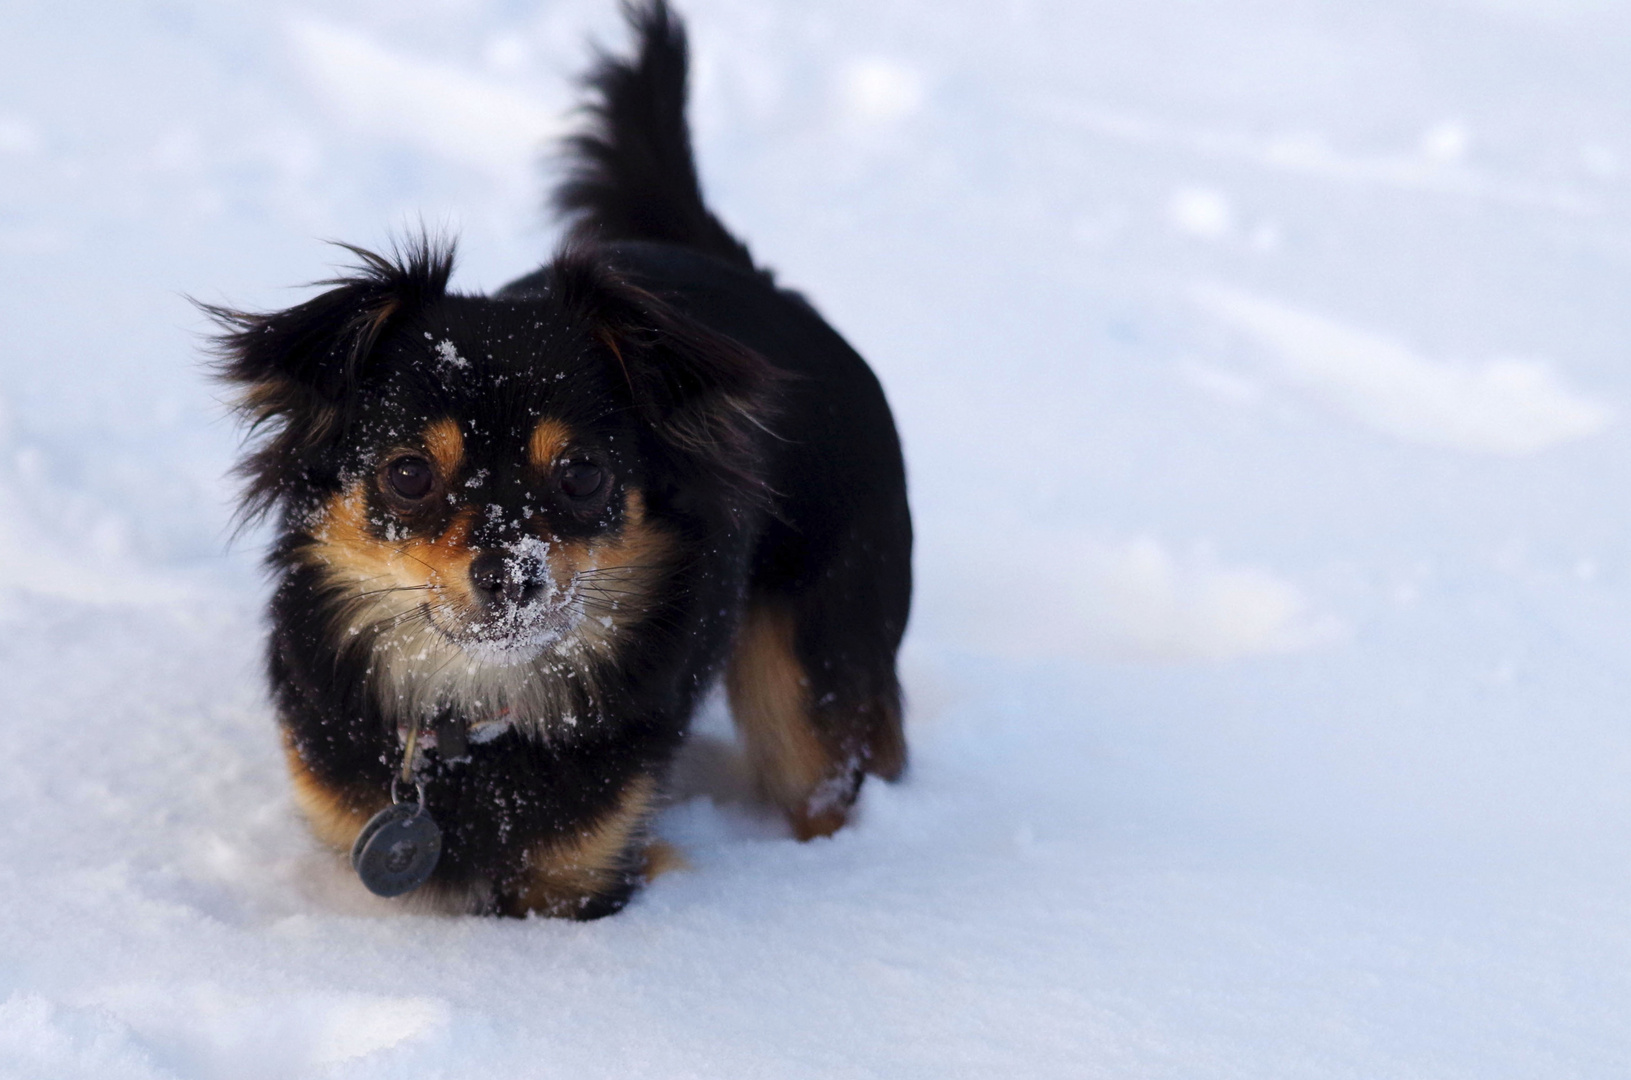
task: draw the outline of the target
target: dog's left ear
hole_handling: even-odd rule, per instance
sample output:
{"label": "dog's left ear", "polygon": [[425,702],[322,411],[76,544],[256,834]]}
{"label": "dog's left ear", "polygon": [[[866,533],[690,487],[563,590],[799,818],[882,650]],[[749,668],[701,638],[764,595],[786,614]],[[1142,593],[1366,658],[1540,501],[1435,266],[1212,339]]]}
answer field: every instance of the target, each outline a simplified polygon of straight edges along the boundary
{"label": "dog's left ear", "polygon": [[775,389],[787,377],[751,349],[696,322],[650,292],[633,285],[590,253],[567,251],[552,266],[554,291],[569,311],[588,322],[596,342],[605,349],[617,379],[627,386],[635,408],[656,435],[694,469],[719,481],[735,496],[732,505],[763,502],[770,494],[761,472],[761,441],[770,436]]}
{"label": "dog's left ear", "polygon": [[238,470],[248,479],[241,516],[250,521],[279,504],[285,497],[318,479],[324,452],[345,429],[356,386],[366,373],[373,349],[389,327],[445,293],[453,262],[452,247],[419,236],[388,257],[343,244],[359,261],[346,276],[318,283],[332,288],[305,302],[280,312],[255,313],[199,304],[221,329],[212,341],[218,358],[215,375],[240,390],[237,407],[255,429],[264,429],[268,435]]}

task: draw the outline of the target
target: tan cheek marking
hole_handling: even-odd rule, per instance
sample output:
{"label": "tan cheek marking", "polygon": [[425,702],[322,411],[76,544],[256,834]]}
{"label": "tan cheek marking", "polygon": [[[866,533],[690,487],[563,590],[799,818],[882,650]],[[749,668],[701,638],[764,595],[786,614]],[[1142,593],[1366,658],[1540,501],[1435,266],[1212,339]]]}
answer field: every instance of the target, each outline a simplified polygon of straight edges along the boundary
{"label": "tan cheek marking", "polygon": [[547,469],[554,465],[563,455],[571,442],[571,431],[565,424],[556,419],[544,418],[537,423],[528,442],[528,454],[530,463],[536,468]]}
{"label": "tan cheek marking", "polygon": [[646,519],[642,491],[631,488],[625,495],[624,523],[615,538],[603,539],[560,541],[558,549],[565,577],[587,570],[623,566],[647,567],[663,557],[671,547],[668,535],[650,526]]}
{"label": "tan cheek marking", "polygon": [[615,583],[621,591],[619,609],[630,616],[637,616],[645,610],[654,592],[655,581],[672,550],[672,537],[647,522],[642,492],[631,488],[625,495],[624,523],[616,537],[607,539],[561,541],[552,549],[557,585],[567,589],[575,575],[592,570],[630,567],[627,572],[619,575]]}
{"label": "tan cheek marking", "polygon": [[[596,567],[626,566],[651,568],[662,564],[669,557],[673,542],[670,535],[653,526],[646,517],[642,493],[638,490],[630,490],[626,496],[624,525],[615,541],[602,546],[596,553]],[[649,579],[659,572],[653,569],[642,570],[642,578]]]}
{"label": "tan cheek marking", "polygon": [[367,528],[367,500],[363,485],[360,481],[331,499],[321,522],[312,532],[315,542],[310,555],[336,576],[350,578],[359,582],[380,579],[378,587],[386,587],[390,584],[423,584],[422,575],[415,574],[405,566],[393,547],[372,535]]}
{"label": "tan cheek marking", "polygon": [[361,592],[398,587],[433,586],[429,599],[474,601],[469,594],[468,566],[472,555],[467,542],[475,517],[475,510],[461,511],[436,539],[417,537],[398,544],[377,537],[367,528],[367,499],[361,482],[331,499],[321,524],[312,532],[316,541],[310,555],[333,575],[351,581]]}
{"label": "tan cheek marking", "polygon": [[432,540],[416,539],[402,549],[405,557],[423,567],[431,583],[439,588],[443,599],[456,597],[473,602],[470,592],[469,566],[474,554],[467,543],[476,518],[476,510],[461,510],[441,535]]}
{"label": "tan cheek marking", "polygon": [[285,754],[292,781],[295,802],[309,822],[314,834],[322,843],[339,850],[347,850],[370,818],[385,805],[387,799],[382,795],[372,803],[361,805],[346,791],[324,783],[315,776],[298,752],[289,736],[285,733]]}
{"label": "tan cheek marking", "polygon": [[[620,874],[629,870],[630,850],[646,824],[658,791],[656,781],[648,775],[639,775],[625,788],[616,805],[603,817],[575,837],[539,847],[530,854],[527,878],[517,898],[519,909],[547,914],[571,914],[582,900],[615,885]],[[643,850],[633,853],[638,863],[632,868],[642,873],[674,868],[672,850],[663,845],[664,851]]]}
{"label": "tan cheek marking", "polygon": [[457,422],[449,418],[444,418],[429,425],[422,434],[422,440],[445,483],[450,481],[458,472],[463,462],[464,452],[464,442],[461,430]]}

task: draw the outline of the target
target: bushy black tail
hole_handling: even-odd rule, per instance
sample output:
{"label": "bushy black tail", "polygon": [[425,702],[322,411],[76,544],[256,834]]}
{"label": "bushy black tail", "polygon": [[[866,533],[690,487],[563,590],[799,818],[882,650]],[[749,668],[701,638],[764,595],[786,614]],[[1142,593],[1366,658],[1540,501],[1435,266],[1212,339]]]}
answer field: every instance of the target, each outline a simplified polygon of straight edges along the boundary
{"label": "bushy black tail", "polygon": [[748,269],[755,269],[750,253],[705,206],[695,166],[686,116],[688,50],[684,26],[663,0],[627,0],[623,12],[636,37],[636,53],[631,59],[602,54],[583,81],[590,94],[585,109],[591,120],[585,131],[565,141],[566,176],[553,193],[553,204],[570,222],[573,241],[649,240],[689,246]]}

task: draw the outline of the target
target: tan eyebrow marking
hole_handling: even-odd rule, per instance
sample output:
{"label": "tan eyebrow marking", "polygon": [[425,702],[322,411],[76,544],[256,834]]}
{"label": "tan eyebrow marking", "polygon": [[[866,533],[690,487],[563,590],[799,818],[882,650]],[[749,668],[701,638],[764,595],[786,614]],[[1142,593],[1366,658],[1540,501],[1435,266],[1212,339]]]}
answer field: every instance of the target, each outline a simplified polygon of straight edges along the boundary
{"label": "tan eyebrow marking", "polygon": [[422,434],[423,441],[444,481],[449,480],[457,473],[463,461],[464,453],[464,440],[457,422],[450,418],[443,418],[429,425]]}
{"label": "tan eyebrow marking", "polygon": [[563,422],[552,418],[543,418],[536,425],[529,440],[528,447],[529,459],[534,466],[543,469],[550,467],[563,456],[571,441],[571,431]]}

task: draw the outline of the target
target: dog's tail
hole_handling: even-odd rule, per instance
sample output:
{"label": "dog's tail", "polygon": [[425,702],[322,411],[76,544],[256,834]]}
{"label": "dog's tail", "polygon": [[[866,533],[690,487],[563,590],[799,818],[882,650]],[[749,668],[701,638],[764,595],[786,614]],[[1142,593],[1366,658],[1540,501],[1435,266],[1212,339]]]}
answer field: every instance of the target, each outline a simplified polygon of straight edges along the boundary
{"label": "dog's tail", "polygon": [[703,203],[686,117],[688,49],[684,25],[663,0],[627,0],[623,12],[636,37],[635,54],[627,59],[602,53],[583,81],[589,93],[584,109],[590,119],[585,131],[565,140],[566,175],[553,194],[553,204],[571,223],[571,238],[576,241],[648,240],[692,247],[752,271],[756,269],[750,253]]}

